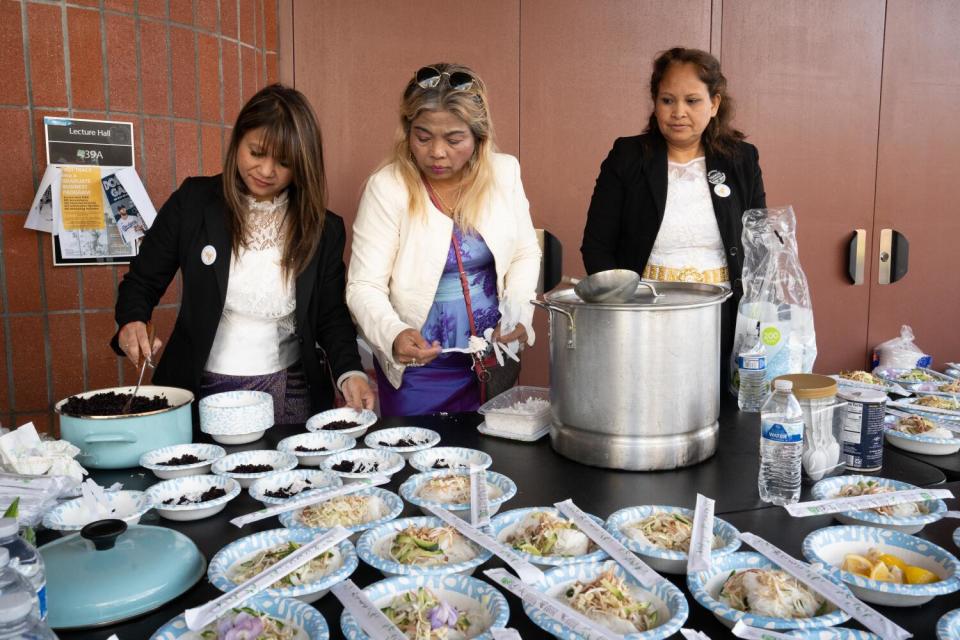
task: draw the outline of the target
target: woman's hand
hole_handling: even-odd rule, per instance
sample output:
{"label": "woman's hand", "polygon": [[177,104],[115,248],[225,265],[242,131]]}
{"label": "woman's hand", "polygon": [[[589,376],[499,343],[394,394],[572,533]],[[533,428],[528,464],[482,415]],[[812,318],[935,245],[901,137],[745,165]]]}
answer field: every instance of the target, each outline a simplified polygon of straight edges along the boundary
{"label": "woman's hand", "polygon": [[521,351],[524,348],[528,339],[527,331],[522,323],[518,323],[513,331],[509,333],[501,335],[500,332],[500,325],[498,324],[494,331],[493,340],[505,345],[517,340]]}
{"label": "woman's hand", "polygon": [[439,342],[435,341],[430,345],[419,331],[411,328],[403,331],[398,334],[393,343],[393,356],[395,361],[403,365],[414,366],[420,366],[430,363],[441,353],[441,346]]}
{"label": "woman's hand", "polygon": [[126,324],[120,330],[118,336],[118,342],[121,349],[136,367],[141,366],[141,355],[145,354],[148,359],[160,349],[162,341],[155,337],[150,344],[146,322],[136,321]]}
{"label": "woman's hand", "polygon": [[365,376],[355,375],[347,378],[343,381],[342,388],[343,394],[348,406],[356,410],[367,409],[371,410],[374,408],[375,398],[374,394]]}

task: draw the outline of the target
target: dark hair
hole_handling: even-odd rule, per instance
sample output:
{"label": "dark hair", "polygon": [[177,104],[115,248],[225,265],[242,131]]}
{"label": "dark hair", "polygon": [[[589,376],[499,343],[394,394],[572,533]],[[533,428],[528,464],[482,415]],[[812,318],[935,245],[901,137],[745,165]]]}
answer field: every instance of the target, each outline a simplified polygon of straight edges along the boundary
{"label": "dark hair", "polygon": [[318,245],[326,212],[326,185],[320,128],[312,108],[304,95],[295,89],[279,84],[272,84],[260,90],[243,107],[233,128],[229,146],[225,155],[223,176],[224,196],[230,212],[228,218],[234,255],[246,244],[247,224],[246,188],[238,169],[237,159],[240,142],[248,132],[262,127],[264,131],[261,141],[264,150],[292,170],[292,180],[288,190],[288,204],[283,229],[282,270],[285,278],[297,276],[306,268]]}
{"label": "dark hair", "polygon": [[[734,109],[733,99],[727,94],[727,81],[721,70],[719,61],[711,54],[703,50],[675,47],[658,54],[654,62],[650,85],[651,96],[655,106],[658,95],[661,81],[669,68],[673,65],[690,63],[695,66],[699,79],[705,84],[711,97],[719,96],[721,100],[716,116],[711,119],[702,135],[702,141],[706,149],[713,154],[730,157],[736,153],[737,143],[747,136],[731,126]],[[655,110],[651,114],[645,133],[662,139]]]}

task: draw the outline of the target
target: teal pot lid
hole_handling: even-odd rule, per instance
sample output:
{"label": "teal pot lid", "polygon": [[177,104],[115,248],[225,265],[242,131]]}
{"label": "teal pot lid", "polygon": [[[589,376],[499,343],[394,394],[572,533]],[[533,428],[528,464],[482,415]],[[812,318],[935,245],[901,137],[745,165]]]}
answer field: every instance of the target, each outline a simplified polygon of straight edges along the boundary
{"label": "teal pot lid", "polygon": [[121,520],[102,520],[89,524],[78,533],[57,540],[39,548],[46,567],[48,614],[48,624],[55,629],[81,628],[115,623],[156,609],[190,589],[206,572],[206,561],[193,542],[181,533],[164,527],[133,525],[129,527]]}

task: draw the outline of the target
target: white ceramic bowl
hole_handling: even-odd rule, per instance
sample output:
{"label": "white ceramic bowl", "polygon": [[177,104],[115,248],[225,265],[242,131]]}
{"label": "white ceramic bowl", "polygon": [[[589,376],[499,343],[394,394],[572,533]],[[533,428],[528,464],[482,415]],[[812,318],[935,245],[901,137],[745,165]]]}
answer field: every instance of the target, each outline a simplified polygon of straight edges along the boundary
{"label": "white ceramic bowl", "polygon": [[123,491],[106,492],[105,496],[110,508],[110,513],[91,513],[81,497],[63,502],[46,513],[43,518],[43,525],[50,529],[65,531],[78,531],[91,522],[108,518],[122,520],[128,524],[137,524],[142,516],[152,507],[150,500],[145,492],[139,491],[121,490]]}
{"label": "white ceramic bowl", "polygon": [[[176,478],[157,483],[148,488],[146,492],[158,514],[167,519],[175,521],[189,521],[202,519],[217,514],[225,508],[227,503],[240,494],[240,485],[235,479],[214,475],[195,475]],[[165,505],[164,501],[171,499],[175,501],[184,496],[205,492],[213,488],[223,489],[226,493],[223,497],[203,502],[179,505],[175,504]]]}
{"label": "white ceramic bowl", "polygon": [[[345,484],[379,476],[390,477],[404,467],[405,461],[401,455],[393,452],[375,449],[351,449],[333,455],[327,456],[322,463],[322,468],[339,476]],[[377,470],[361,471],[341,471],[334,467],[344,463],[365,464],[371,469],[375,468]]]}
{"label": "white ceramic bowl", "polygon": [[431,517],[415,517],[392,520],[364,532],[357,543],[357,553],[364,562],[380,571],[387,577],[402,575],[442,575],[454,573],[468,575],[492,556],[491,552],[468,541],[476,554],[472,559],[461,562],[438,564],[427,566],[401,563],[391,558],[389,552],[394,540],[399,532],[409,527],[442,527],[446,525],[439,518]]}
{"label": "white ceramic bowl", "polygon": [[[642,601],[650,603],[658,613],[658,625],[647,631],[632,633],[622,637],[626,640],[658,640],[670,637],[679,631],[689,614],[689,607],[681,590],[666,580],[648,589],[643,587],[617,564],[612,562],[591,562],[570,564],[554,568],[546,572],[544,580],[534,586],[552,598],[560,600],[567,589],[577,581],[589,582],[596,579],[599,574],[607,568],[611,568],[620,577],[626,580],[634,597]],[[563,640],[582,640],[582,638],[554,619],[524,604],[524,610],[531,621],[554,637]]]}
{"label": "white ceramic bowl", "polygon": [[331,489],[342,486],[342,482],[338,475],[329,472],[315,469],[296,469],[291,471],[271,473],[253,482],[248,490],[250,496],[268,506],[284,504],[291,498],[284,498],[267,496],[266,493],[284,488],[288,488],[292,485],[309,481],[309,485],[294,494],[299,496],[302,491]]}
{"label": "white ceramic bowl", "polygon": [[[374,495],[381,499],[381,508],[377,518],[362,523],[342,526],[354,534],[361,532],[397,518],[403,510],[403,502],[396,494],[377,487],[370,487],[349,495],[357,496]],[[294,511],[280,514],[279,519],[281,524],[286,528],[305,529],[321,534],[329,529],[329,527],[315,526],[303,522],[301,515],[304,509],[299,509]]]}
{"label": "white ceramic bowl", "polygon": [[[228,592],[240,584],[233,577],[239,568],[239,563],[250,560],[259,553],[292,542],[302,546],[314,539],[315,535],[311,530],[281,528],[253,534],[240,539],[222,548],[211,560],[207,572],[208,579],[214,587],[224,592]],[[329,550],[333,553],[325,572],[301,584],[286,586],[278,589],[268,588],[265,593],[277,597],[295,598],[306,603],[311,603],[323,597],[333,585],[343,581],[353,573],[358,565],[357,555],[351,543],[345,540]]]}
{"label": "white ceramic bowl", "polygon": [[[923,605],[936,596],[953,593],[960,588],[960,564],[952,554],[931,542],[897,531],[865,526],[834,526],[815,531],[808,535],[803,542],[803,554],[811,562],[818,562],[833,568],[836,575],[848,585],[855,595],[866,602],[887,606],[902,607]],[[870,547],[897,556],[907,564],[923,568],[936,574],[942,579],[938,582],[923,585],[905,584],[873,580],[839,568],[847,554],[866,555]]]}
{"label": "white ceramic bowl", "polygon": [[[923,502],[929,513],[906,517],[885,516],[870,510],[848,511],[834,514],[835,519],[844,524],[863,525],[893,529],[909,534],[917,533],[925,526],[940,519],[947,508],[942,499]],[[905,490],[918,489],[919,487],[904,482],[878,477],[859,475],[844,475],[825,479],[815,484],[811,491],[815,500],[834,498],[845,485],[860,482],[875,482],[882,486],[897,490]]]}
{"label": "white ceramic bowl", "polygon": [[[168,479],[185,476],[209,473],[212,463],[226,455],[225,449],[216,445],[195,443],[191,444],[174,445],[152,450],[143,454],[140,458],[140,466],[149,469],[160,479]],[[199,458],[202,462],[176,465],[168,465],[163,463],[177,457],[189,454]]]}
{"label": "white ceramic bowl", "polygon": [[[472,464],[487,470],[492,464],[492,458],[485,452],[474,449],[459,447],[433,447],[413,454],[409,459],[409,464],[419,471],[423,473],[447,469],[462,470],[468,470]],[[439,467],[433,467],[438,462],[447,466]]]}
{"label": "white ceramic bowl", "polygon": [[[531,507],[511,510],[499,514],[491,520],[491,528],[493,537],[509,548],[513,546],[505,539],[516,531],[517,527],[529,514],[541,512],[548,513],[563,520],[568,520],[555,507]],[[543,566],[559,566],[582,562],[596,562],[604,559],[608,556],[604,551],[598,548],[586,554],[575,556],[551,555],[536,555],[513,547],[513,551],[531,563]],[[586,514],[598,525],[603,527],[603,520],[593,514]],[[591,541],[592,546],[597,547]]]}
{"label": "white ceramic bowl", "polygon": [[[300,466],[319,466],[325,457],[356,447],[356,441],[353,437],[337,432],[325,432],[321,431],[299,434],[285,438],[278,443],[277,450],[286,452],[294,455],[298,458]],[[323,451],[299,451],[296,447],[304,447],[308,449],[326,449]]]}
{"label": "white ceramic bowl", "polygon": [[[369,410],[357,411],[351,408],[339,408],[322,412],[309,418],[306,423],[307,430],[312,432],[327,431],[348,435],[354,438],[359,438],[372,426],[377,422],[378,418],[374,412]],[[327,428],[330,424],[339,421],[347,421],[357,423],[357,426],[344,429]]]}
{"label": "white ceramic bowl", "polygon": [[234,445],[252,442],[262,437],[265,431],[274,425],[274,409],[272,396],[264,391],[236,390],[206,396],[199,401],[198,407],[201,429],[204,433],[208,433],[217,442]]}
{"label": "white ceramic bowl", "polygon": [[950,455],[960,450],[960,437],[953,435],[948,438],[933,437],[928,435],[914,435],[905,433],[894,428],[898,420],[897,416],[887,415],[885,419],[884,431],[887,442],[896,447],[907,451],[925,455]]}
{"label": "white ceramic bowl", "polygon": [[[461,476],[469,476],[469,471],[446,471],[442,470],[427,473],[413,474],[400,487],[400,493],[404,500],[419,507],[424,514],[428,516],[432,515],[425,507],[438,507],[443,508],[460,517],[466,519],[470,518],[470,502],[458,503],[451,503],[428,500],[420,497],[420,491],[424,484],[433,479],[452,475]],[[517,491],[516,484],[509,478],[501,474],[487,470],[486,472],[489,514],[494,515],[504,503],[515,495]]]}
{"label": "white ceramic bowl", "polygon": [[[212,472],[217,475],[231,477],[237,480],[242,488],[247,488],[256,480],[272,473],[291,470],[297,466],[297,458],[291,454],[272,450],[254,450],[230,454],[212,464]],[[260,465],[267,465],[273,467],[268,471],[249,473],[242,473],[231,471],[236,467],[247,464]]]}
{"label": "white ceramic bowl", "polygon": [[[367,434],[363,442],[367,447],[399,453],[406,461],[415,453],[436,446],[440,441],[440,435],[433,430],[417,427],[405,426],[382,429]],[[395,444],[402,440],[408,440],[417,443],[410,446],[399,446]]]}
{"label": "white ceramic bowl", "polygon": [[[653,544],[644,538],[640,540],[632,537],[623,528],[659,512],[676,513],[684,515],[693,520],[694,511],[686,508],[662,505],[645,505],[625,508],[614,513],[608,518],[605,527],[610,533],[629,549],[641,557],[650,567],[659,572],[675,574],[685,574],[689,555],[685,552],[666,549]],[[713,531],[715,538],[719,538],[719,546],[715,546],[711,552],[711,558],[717,558],[735,552],[740,546],[739,531],[724,520],[715,517]]]}
{"label": "white ceramic bowl", "polygon": [[[297,640],[309,638],[309,640],[329,640],[329,630],[324,618],[314,607],[293,599],[272,596],[262,593],[244,602],[243,606],[267,615],[284,623],[286,628],[297,630]],[[164,625],[151,636],[149,640],[179,640],[183,638],[197,639],[201,637],[199,633],[192,632],[188,629],[183,615],[181,614]]]}
{"label": "white ceramic bowl", "polygon": [[[710,570],[687,574],[687,585],[690,593],[699,604],[713,613],[718,620],[729,628],[739,620],[750,626],[771,630],[804,629],[830,627],[845,622],[850,616],[832,604],[828,604],[829,611],[824,614],[808,618],[777,618],[749,613],[732,608],[719,599],[720,590],[734,572],[750,569],[774,569],[779,567],[757,552],[735,552],[713,560]],[[847,589],[837,577],[829,575],[829,579],[842,590]]]}
{"label": "white ceramic bowl", "polygon": [[[505,597],[491,585],[478,579],[457,574],[442,575],[400,576],[377,582],[363,589],[363,593],[369,598],[378,609],[387,607],[397,596],[420,587],[426,587],[439,598],[460,610],[467,609],[477,612],[482,618],[478,629],[470,628],[471,640],[488,640],[492,637],[488,630],[492,627],[502,628],[506,626],[509,615],[509,607]],[[351,614],[344,612],[341,617],[341,628],[347,640],[367,640],[368,636],[361,628]]]}

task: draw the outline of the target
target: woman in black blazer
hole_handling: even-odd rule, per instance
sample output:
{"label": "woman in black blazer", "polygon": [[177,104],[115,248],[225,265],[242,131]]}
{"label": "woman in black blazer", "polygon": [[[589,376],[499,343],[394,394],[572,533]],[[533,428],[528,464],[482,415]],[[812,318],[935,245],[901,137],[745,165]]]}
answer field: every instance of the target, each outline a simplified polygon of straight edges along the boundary
{"label": "woman in black blazer", "polygon": [[311,413],[333,406],[332,374],[350,406],[372,408],[374,397],[361,368],[354,327],[344,300],[345,272],[342,257],[345,240],[343,219],[325,209],[325,187],[320,130],[306,98],[295,90],[274,84],[260,91],[243,108],[233,129],[221,176],[188,178],[163,206],[120,286],[115,317],[120,328],[111,343],[116,352],[136,362],[159,347],[159,339],[150,344],[146,323],[178,269],[182,275],[182,301],[174,330],[153,375],[153,383],[190,389],[197,397],[234,389],[256,389],[273,394],[276,422],[303,422]]}
{"label": "woman in black blazer", "polygon": [[[727,358],[732,347],[736,308],[743,291],[741,280],[743,253],[741,238],[743,211],[767,206],[756,147],[743,141],[744,135],[731,127],[732,105],[718,61],[707,52],[676,47],[657,56],[650,84],[654,108],[644,134],[617,139],[600,169],[588,214],[581,250],[587,274],[617,268],[631,269],[651,280],[676,280],[724,284],[732,288],[734,295],[724,306],[721,351]],[[692,222],[698,213],[716,218],[715,228],[701,217]],[[684,238],[696,245],[684,251]],[[671,194],[668,185],[678,190]],[[665,233],[657,244],[662,229]]]}

